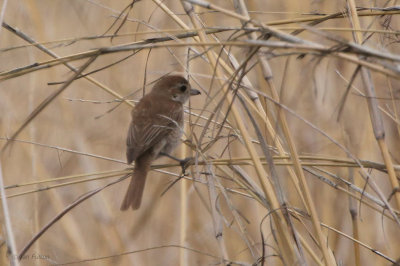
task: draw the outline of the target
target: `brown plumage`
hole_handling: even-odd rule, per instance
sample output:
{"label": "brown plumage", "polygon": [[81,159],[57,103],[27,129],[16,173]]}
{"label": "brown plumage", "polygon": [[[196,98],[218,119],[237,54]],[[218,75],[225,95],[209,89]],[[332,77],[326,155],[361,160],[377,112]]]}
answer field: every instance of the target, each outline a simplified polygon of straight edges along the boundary
{"label": "brown plumage", "polygon": [[135,161],[135,165],[132,178],[120,209],[125,211],[130,207],[135,210],[140,207],[147,174],[150,169],[151,163],[160,156],[160,153],[170,154],[178,144],[182,135],[183,121],[183,105],[191,95],[196,95],[201,93],[197,90],[193,89],[185,78],[175,75],[170,75],[162,78],[155,84],[151,91],[141,99],[132,112],[132,120],[128,130],[126,156],[129,164]]}

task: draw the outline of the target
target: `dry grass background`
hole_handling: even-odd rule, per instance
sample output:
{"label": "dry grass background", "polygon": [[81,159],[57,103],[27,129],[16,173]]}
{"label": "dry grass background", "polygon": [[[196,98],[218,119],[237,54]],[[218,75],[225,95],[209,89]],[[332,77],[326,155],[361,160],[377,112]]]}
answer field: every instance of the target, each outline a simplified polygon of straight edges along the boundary
{"label": "dry grass background", "polygon": [[[190,167],[187,178],[176,183],[160,198],[162,193],[182,171],[169,159],[157,160],[148,180],[142,206],[138,211],[120,212],[119,207],[129,180],[124,180],[101,191],[69,211],[46,231],[26,252],[19,263],[23,265],[339,265],[393,265],[400,257],[400,193],[392,194],[399,181],[400,147],[398,44],[399,12],[398,1],[301,1],[225,0],[213,1],[209,9],[183,1],[129,1],[90,0],[84,1],[38,0],[3,1],[1,1],[4,23],[0,33],[0,114],[1,172],[7,200],[2,202],[1,252],[0,265],[17,264],[16,256],[41,229],[79,197],[111,182],[126,174],[125,141],[132,106],[158,77],[170,73],[188,75],[192,86],[202,90],[202,96],[190,99],[190,114],[186,114],[185,143],[174,154],[181,157],[195,156],[196,164]],[[74,80],[77,76],[65,64],[91,75]],[[221,29],[219,33],[209,34],[210,30]],[[172,41],[152,38],[171,37]],[[45,51],[62,58],[56,60]]]}

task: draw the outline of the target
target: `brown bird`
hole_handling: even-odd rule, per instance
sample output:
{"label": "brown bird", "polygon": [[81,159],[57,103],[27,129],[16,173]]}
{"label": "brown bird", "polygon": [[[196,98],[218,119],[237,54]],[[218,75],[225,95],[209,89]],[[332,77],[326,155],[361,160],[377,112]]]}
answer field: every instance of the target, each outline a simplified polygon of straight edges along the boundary
{"label": "brown bird", "polygon": [[135,107],[132,112],[132,120],[130,124],[126,142],[127,146],[126,156],[129,164],[135,161],[133,175],[120,209],[125,211],[130,207],[135,210],[140,207],[147,174],[150,169],[152,161],[163,155],[176,159],[170,154],[179,143],[182,134],[184,110],[183,105],[191,95],[197,95],[201,93],[197,90],[192,88],[186,79],[181,76],[176,75],[164,76],[155,84],[150,93],[144,96]]}

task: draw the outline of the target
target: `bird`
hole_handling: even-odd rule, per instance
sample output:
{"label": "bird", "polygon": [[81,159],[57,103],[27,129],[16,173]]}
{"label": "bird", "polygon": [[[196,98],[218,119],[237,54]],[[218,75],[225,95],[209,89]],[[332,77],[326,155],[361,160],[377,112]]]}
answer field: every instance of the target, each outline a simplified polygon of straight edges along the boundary
{"label": "bird", "polygon": [[126,155],[128,164],[135,162],[131,180],[120,208],[121,212],[130,209],[136,210],[140,208],[147,175],[152,162],[161,156],[166,156],[181,161],[170,154],[179,144],[183,132],[184,110],[183,106],[190,96],[201,94],[199,90],[192,88],[187,79],[179,75],[167,75],[160,78],[152,88],[150,92],[143,97],[137,104],[132,111],[131,116],[132,117],[127,136],[126,143]]}

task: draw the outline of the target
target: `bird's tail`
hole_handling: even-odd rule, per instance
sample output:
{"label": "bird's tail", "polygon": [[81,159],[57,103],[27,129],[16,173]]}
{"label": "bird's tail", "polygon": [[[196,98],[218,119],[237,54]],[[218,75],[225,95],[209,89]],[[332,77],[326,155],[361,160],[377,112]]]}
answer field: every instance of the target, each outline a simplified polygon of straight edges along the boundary
{"label": "bird's tail", "polygon": [[130,207],[134,210],[139,209],[141,204],[142,197],[145,185],[146,179],[147,174],[150,169],[150,164],[151,166],[152,159],[150,154],[146,154],[141,156],[135,160],[135,165],[132,178],[131,180],[120,209],[120,210],[125,211]]}

